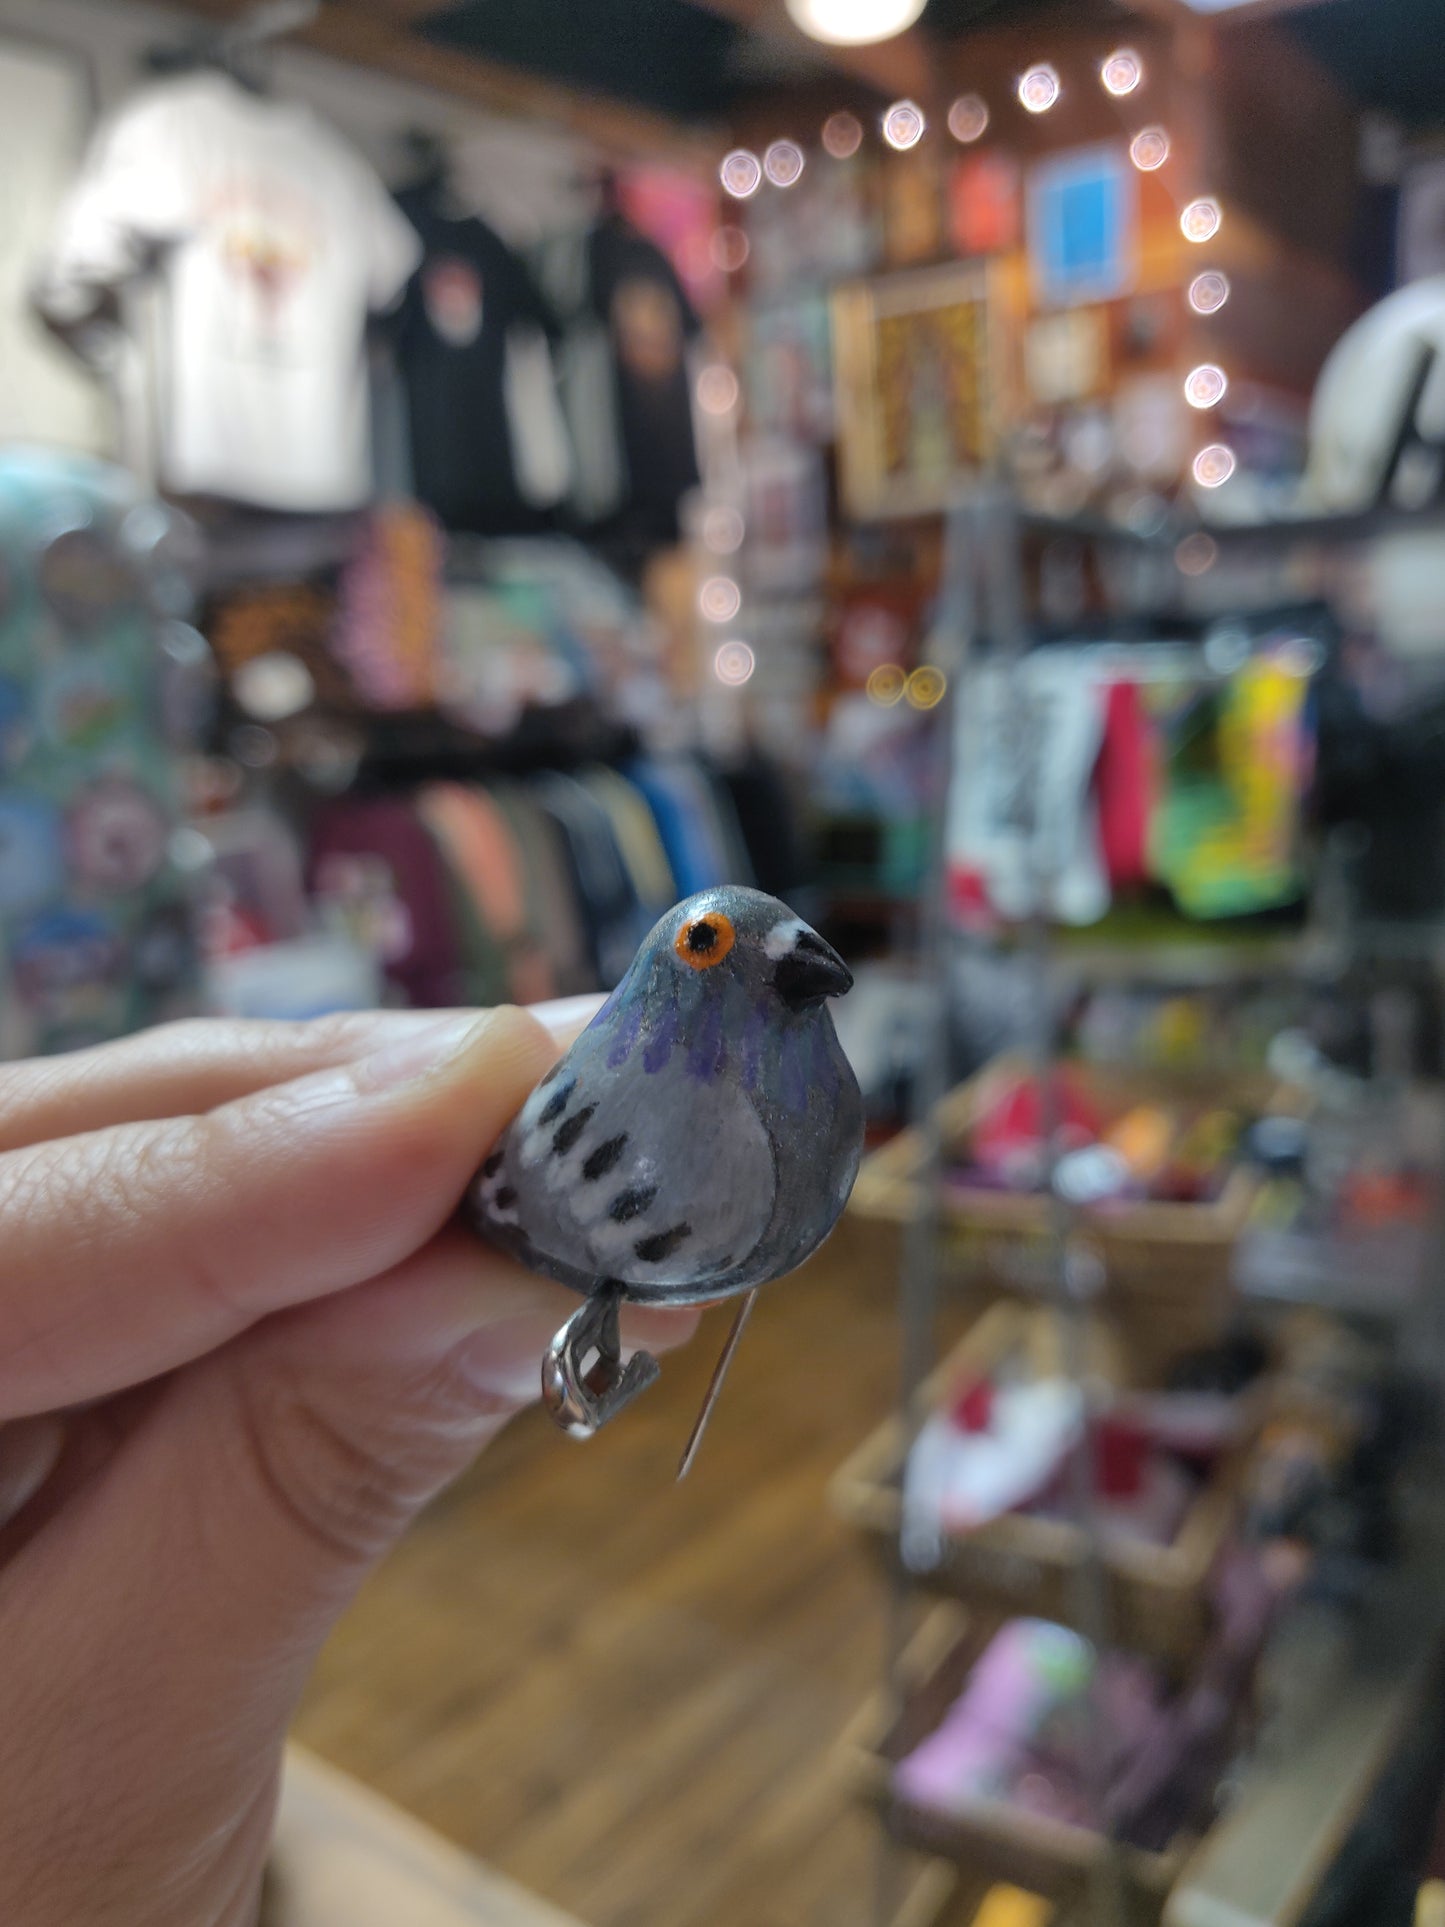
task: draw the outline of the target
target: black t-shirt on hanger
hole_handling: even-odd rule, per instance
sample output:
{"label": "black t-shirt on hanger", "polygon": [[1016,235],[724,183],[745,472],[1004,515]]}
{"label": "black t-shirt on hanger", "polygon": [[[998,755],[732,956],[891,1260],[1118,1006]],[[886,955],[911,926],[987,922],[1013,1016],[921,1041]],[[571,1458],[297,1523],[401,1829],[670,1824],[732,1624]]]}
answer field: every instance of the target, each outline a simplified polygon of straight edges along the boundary
{"label": "black t-shirt on hanger", "polygon": [[449,528],[484,534],[533,532],[554,525],[554,507],[529,500],[519,481],[515,436],[528,428],[511,420],[507,389],[508,342],[515,329],[550,330],[551,319],[527,267],[499,236],[478,217],[447,214],[437,184],[398,193],[397,203],[422,240],[425,255],[406,292],[397,325],[396,350],[407,402],[413,491]]}
{"label": "black t-shirt on hanger", "polygon": [[588,277],[593,305],[609,329],[615,361],[618,422],[628,477],[627,503],[619,520],[628,531],[668,542],[677,538],[679,501],[699,480],[686,348],[701,327],[674,268],[661,249],[618,214],[608,214],[588,237]]}

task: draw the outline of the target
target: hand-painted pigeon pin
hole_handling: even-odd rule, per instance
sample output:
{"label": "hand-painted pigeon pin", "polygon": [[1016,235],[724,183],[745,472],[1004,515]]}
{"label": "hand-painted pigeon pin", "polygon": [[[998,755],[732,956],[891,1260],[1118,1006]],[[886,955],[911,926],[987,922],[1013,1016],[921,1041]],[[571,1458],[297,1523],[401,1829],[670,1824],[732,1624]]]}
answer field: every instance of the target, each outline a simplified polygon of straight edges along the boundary
{"label": "hand-painted pigeon pin", "polygon": [[528,1265],[588,1295],[586,1303],[558,1333],[543,1364],[544,1398],[556,1421],[574,1434],[587,1437],[657,1376],[657,1364],[644,1352],[621,1367],[616,1321],[622,1300],[685,1306],[747,1293],[684,1463],[685,1470],[757,1286],[793,1270],[828,1236],[849,1197],[861,1155],[864,1116],[858,1085],[836,1037],[826,1000],[851,988],[852,976],[834,950],[778,900],[754,890],[725,885],[686,899],[657,923],[606,1005],[529,1098],[473,1183],[468,1203],[480,1231]]}

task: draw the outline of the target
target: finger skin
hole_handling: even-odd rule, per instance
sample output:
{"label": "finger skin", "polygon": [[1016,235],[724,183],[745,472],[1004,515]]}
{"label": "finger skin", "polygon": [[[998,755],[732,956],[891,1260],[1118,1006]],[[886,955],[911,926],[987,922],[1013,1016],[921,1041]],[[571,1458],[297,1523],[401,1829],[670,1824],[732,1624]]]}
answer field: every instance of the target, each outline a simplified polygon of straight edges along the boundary
{"label": "finger skin", "polygon": [[460,1046],[449,1034],[443,1061],[397,1082],[396,1052],[421,1049],[420,1037],[370,1058],[255,1093],[204,1115],[127,1124],[14,1151],[0,1159],[0,1221],[6,1228],[6,1254],[0,1269],[0,1421],[114,1393],[212,1350],[265,1315],[377,1277],[425,1245],[450,1217],[474,1169],[556,1055],[546,1031],[520,1011],[504,1009],[476,1018]]}
{"label": "finger skin", "polygon": [[[424,1502],[461,1469],[536,1389],[541,1348],[576,1298],[451,1230],[383,1279],[267,1321],[172,1378],[109,1463],[0,1570],[0,1673],[8,1698],[0,1733],[0,1788],[11,1789],[0,1868],[0,1919],[42,1927],[191,1927],[199,1920],[240,1923],[260,1875],[281,1741],[318,1645],[364,1575]],[[650,1311],[629,1324],[627,1340],[661,1349],[690,1333],[696,1314]]]}
{"label": "finger skin", "polygon": [[[305,1023],[203,1018],[165,1024],[109,1044],[0,1068],[0,1152],[118,1124],[203,1113],[256,1091],[359,1058],[390,1039],[413,1035],[437,1018],[460,1013],[425,1011],[341,1013]],[[563,1045],[587,1022],[602,1000],[575,998],[534,1007],[532,1015]]]}

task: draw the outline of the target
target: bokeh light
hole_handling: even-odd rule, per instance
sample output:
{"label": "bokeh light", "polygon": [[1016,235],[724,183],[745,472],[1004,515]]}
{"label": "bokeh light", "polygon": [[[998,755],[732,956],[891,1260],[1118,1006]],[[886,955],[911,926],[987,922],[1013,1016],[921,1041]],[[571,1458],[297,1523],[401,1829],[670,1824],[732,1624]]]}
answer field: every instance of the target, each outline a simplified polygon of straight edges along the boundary
{"label": "bokeh light", "polygon": [[907,678],[904,690],[906,700],[915,709],[924,711],[934,708],[942,699],[946,689],[946,679],[942,671],[931,665],[924,665],[914,670]]}
{"label": "bokeh light", "polygon": [[771,143],[766,150],[763,159],[763,170],[767,177],[776,187],[785,188],[795,185],[804,171],[805,159],[802,149],[792,140],[782,139]]}
{"label": "bokeh light", "polygon": [[1180,539],[1175,549],[1174,558],[1176,566],[1181,573],[1187,576],[1196,577],[1203,575],[1214,565],[1218,554],[1218,545],[1211,536],[1201,530]]}
{"label": "bokeh light", "polygon": [[1212,239],[1219,231],[1222,217],[1218,203],[1210,197],[1203,197],[1190,202],[1184,209],[1180,217],[1180,228],[1185,238],[1193,243],[1200,244]]}
{"label": "bokeh light", "polygon": [[882,122],[883,137],[888,145],[899,151],[905,151],[917,145],[925,130],[926,121],[922,110],[913,101],[903,100],[892,104],[884,114]]}
{"label": "bokeh light", "polygon": [[1127,96],[1136,90],[1143,80],[1143,67],[1139,55],[1131,49],[1123,48],[1111,53],[1101,65],[1100,80],[1106,92],[1117,97]]}
{"label": "bokeh light", "polygon": [[974,92],[956,98],[949,109],[947,124],[950,135],[961,144],[969,144],[978,140],[986,130],[989,122],[988,107],[983,98]]}
{"label": "bokeh light", "polygon": [[720,504],[709,507],[704,513],[701,532],[704,545],[714,554],[733,554],[740,548],[745,535],[745,525],[741,513],[732,505]]}
{"label": "bokeh light", "polygon": [[704,581],[699,592],[699,607],[704,617],[712,622],[729,622],[736,616],[741,606],[741,591],[736,581],[726,576],[713,576]]}
{"label": "bokeh light", "polygon": [[738,687],[746,683],[753,675],[756,664],[755,652],[746,642],[739,639],[730,639],[718,647],[713,660],[713,670],[718,681],[728,687]]}
{"label": "bokeh light", "polygon": [[1058,73],[1050,63],[1040,63],[1028,69],[1020,78],[1017,89],[1019,101],[1029,113],[1040,114],[1049,110],[1058,100],[1061,89]]}
{"label": "bokeh light", "polygon": [[1170,154],[1170,142],[1166,132],[1161,126],[1149,126],[1139,131],[1130,143],[1129,154],[1132,164],[1140,171],[1154,171],[1163,166]]}
{"label": "bokeh light", "polygon": [[1223,399],[1228,387],[1228,380],[1222,369],[1212,363],[1204,363],[1193,368],[1186,377],[1184,383],[1185,398],[1191,407],[1202,410],[1215,406]]}
{"label": "bokeh light", "polygon": [[727,154],[719,169],[720,179],[724,190],[735,199],[747,199],[757,191],[762,179],[762,168],[757,156],[747,149],[736,149]]}
{"label": "bokeh light", "polygon": [[697,382],[697,397],[699,405],[706,413],[717,416],[726,415],[736,406],[739,396],[739,382],[732,369],[721,363],[713,363],[701,370]]}
{"label": "bokeh light", "polygon": [[849,111],[838,111],[829,116],[822,129],[822,142],[826,151],[832,158],[840,160],[849,158],[857,153],[863,138],[863,128],[857,117]]}
{"label": "bokeh light", "polygon": [[900,665],[887,663],[874,668],[867,679],[866,690],[869,699],[880,706],[893,707],[902,699],[908,678]]}
{"label": "bokeh light", "polygon": [[1198,451],[1193,460],[1192,471],[1195,480],[1201,487],[1216,488],[1228,481],[1235,471],[1236,459],[1232,450],[1225,444],[1215,443],[1206,446]]}
{"label": "bokeh light", "polygon": [[1229,300],[1230,284],[1226,276],[1218,271],[1212,270],[1199,274],[1190,284],[1188,294],[1189,305],[1198,313],[1207,315],[1217,312]]}

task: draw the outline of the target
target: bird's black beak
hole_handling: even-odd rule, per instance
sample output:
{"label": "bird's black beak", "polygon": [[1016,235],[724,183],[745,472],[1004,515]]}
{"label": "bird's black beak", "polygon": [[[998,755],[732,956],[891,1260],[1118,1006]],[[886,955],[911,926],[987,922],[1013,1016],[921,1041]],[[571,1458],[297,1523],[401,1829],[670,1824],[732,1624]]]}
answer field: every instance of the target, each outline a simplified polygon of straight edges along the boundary
{"label": "bird's black beak", "polygon": [[799,934],[791,948],[776,964],[772,982],[785,1003],[794,1011],[817,1006],[826,998],[846,994],[853,985],[853,975],[833,948],[813,932],[805,929]]}

